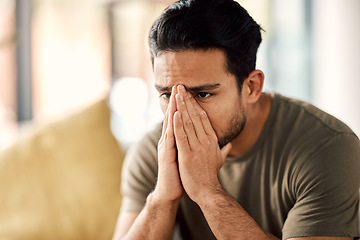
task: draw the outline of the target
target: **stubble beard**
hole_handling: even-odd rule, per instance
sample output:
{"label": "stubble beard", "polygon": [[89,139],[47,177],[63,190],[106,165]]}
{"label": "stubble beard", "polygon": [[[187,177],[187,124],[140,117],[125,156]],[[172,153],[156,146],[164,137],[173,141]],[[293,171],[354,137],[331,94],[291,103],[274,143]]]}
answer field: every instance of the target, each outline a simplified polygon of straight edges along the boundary
{"label": "stubble beard", "polygon": [[218,137],[218,144],[221,150],[221,148],[222,148],[228,143],[232,141],[241,133],[244,128],[246,121],[246,117],[243,109],[241,108],[240,112],[239,112],[231,119],[228,127],[224,135],[220,137]]}

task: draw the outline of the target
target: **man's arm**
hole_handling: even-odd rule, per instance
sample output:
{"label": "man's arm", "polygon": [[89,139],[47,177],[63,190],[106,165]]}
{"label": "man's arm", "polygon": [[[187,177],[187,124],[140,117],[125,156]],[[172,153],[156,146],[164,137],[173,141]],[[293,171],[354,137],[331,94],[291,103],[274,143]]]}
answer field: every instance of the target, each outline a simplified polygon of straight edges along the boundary
{"label": "man's arm", "polygon": [[204,215],[212,229],[214,233],[218,239],[278,239],[269,233],[263,230],[255,221],[241,206],[237,201],[227,194],[225,190],[221,186],[207,199],[198,203]]}
{"label": "man's arm", "polygon": [[113,240],[121,239],[129,230],[137,217],[140,213],[141,212],[121,212],[118,217],[115,229],[113,236]]}
{"label": "man's arm", "polygon": [[[279,239],[260,228],[257,224],[239,204],[222,189],[220,189],[216,192],[215,192],[212,198],[207,199],[207,201],[199,205],[213,231],[218,231],[217,238],[222,239]],[[302,237],[298,238],[292,238],[287,240],[351,240],[354,238],[346,237]]]}
{"label": "man's arm", "polygon": [[155,189],[147,198],[145,206],[140,214],[136,213],[124,212],[120,214],[113,240],[126,239],[171,239],[173,234],[173,230],[177,211],[181,198],[184,194],[184,190],[181,183],[179,173],[176,157],[175,137],[173,127],[173,117],[176,110],[175,96],[177,92],[175,87],[172,92],[168,108],[164,120],[162,134],[158,146],[158,180]]}
{"label": "man's arm", "polygon": [[177,211],[179,203],[179,201],[169,202],[157,198],[156,194],[153,193],[148,196],[146,205],[139,215],[139,213],[125,212],[120,213],[118,221],[114,235],[112,240],[129,239],[172,239],[173,230]]}

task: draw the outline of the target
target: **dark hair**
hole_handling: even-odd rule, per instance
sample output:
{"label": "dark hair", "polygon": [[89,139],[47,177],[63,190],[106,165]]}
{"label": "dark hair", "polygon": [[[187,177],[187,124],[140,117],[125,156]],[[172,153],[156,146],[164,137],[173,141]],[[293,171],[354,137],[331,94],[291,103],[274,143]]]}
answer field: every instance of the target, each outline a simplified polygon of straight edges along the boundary
{"label": "dark hair", "polygon": [[227,70],[236,77],[238,88],[241,90],[243,82],[255,68],[257,50],[262,40],[261,35],[261,28],[240,4],[232,0],[180,0],[167,7],[153,25],[149,37],[149,42],[152,60],[161,52],[168,51],[205,50],[216,48],[224,51],[227,61]]}

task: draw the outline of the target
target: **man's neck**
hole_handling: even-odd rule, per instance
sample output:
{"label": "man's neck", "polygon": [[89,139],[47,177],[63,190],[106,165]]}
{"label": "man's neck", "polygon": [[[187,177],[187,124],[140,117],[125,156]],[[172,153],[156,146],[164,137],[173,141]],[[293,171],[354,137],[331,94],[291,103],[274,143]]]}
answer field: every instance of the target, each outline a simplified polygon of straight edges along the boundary
{"label": "man's neck", "polygon": [[270,112],[272,99],[270,94],[263,93],[256,104],[253,105],[248,108],[247,119],[246,123],[243,130],[239,136],[232,141],[232,149],[229,154],[231,156],[240,156],[244,154],[250,150],[254,145],[257,141],[262,132]]}

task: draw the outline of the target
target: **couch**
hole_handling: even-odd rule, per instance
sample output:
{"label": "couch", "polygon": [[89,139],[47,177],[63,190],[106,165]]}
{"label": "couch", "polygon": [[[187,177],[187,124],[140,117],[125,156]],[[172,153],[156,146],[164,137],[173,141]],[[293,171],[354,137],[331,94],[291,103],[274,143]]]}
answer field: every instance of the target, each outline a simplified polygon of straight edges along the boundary
{"label": "couch", "polygon": [[9,148],[0,152],[0,240],[16,240],[25,239],[29,240],[86,239],[111,239],[115,226],[121,202],[121,196],[119,191],[121,167],[124,154],[110,131],[110,112],[104,99],[76,113],[57,121],[45,124],[20,139]]}

